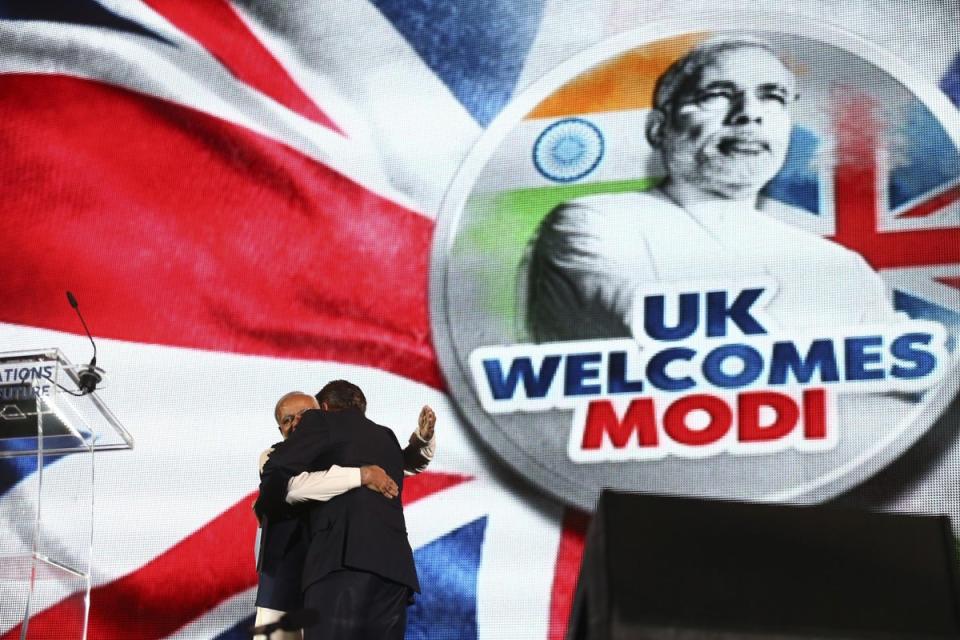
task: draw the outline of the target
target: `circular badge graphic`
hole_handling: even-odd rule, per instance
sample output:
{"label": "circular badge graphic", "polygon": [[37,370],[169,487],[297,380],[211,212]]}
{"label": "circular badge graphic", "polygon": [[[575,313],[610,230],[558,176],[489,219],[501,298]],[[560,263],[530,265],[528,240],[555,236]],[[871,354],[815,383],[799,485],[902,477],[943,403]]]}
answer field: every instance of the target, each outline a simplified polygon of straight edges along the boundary
{"label": "circular badge graphic", "polygon": [[479,437],[503,460],[546,492],[588,510],[602,489],[760,501],[818,502],[855,486],[906,452],[943,412],[958,389],[956,338],[960,325],[960,127],[957,112],[943,94],[882,50],[835,28],[754,15],[656,25],[616,37],[560,66],[511,103],[471,151],[444,201],[432,252],[431,319],[438,356],[452,396]]}
{"label": "circular badge graphic", "polygon": [[538,137],[533,148],[533,161],[538,171],[544,176],[557,182],[571,182],[583,178],[593,171],[602,160],[604,147],[603,135],[597,127],[588,121],[580,118],[569,118],[550,123]]}

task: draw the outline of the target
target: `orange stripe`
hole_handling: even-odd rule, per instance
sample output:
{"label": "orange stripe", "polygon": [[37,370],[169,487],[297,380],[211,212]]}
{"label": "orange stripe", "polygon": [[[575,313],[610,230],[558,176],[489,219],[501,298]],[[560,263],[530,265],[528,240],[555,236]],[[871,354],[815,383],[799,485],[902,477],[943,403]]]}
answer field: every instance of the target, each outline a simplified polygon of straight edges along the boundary
{"label": "orange stripe", "polygon": [[674,61],[711,34],[705,33],[692,33],[660,41],[631,50],[575,78],[542,102],[529,114],[528,118],[560,117],[580,114],[651,108],[654,86],[657,79]]}

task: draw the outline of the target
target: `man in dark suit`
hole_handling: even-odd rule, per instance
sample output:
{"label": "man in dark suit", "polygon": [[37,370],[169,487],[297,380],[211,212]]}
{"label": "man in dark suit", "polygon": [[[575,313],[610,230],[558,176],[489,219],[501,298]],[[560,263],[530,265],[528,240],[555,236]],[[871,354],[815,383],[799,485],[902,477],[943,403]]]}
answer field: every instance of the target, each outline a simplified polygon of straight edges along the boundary
{"label": "man in dark suit", "polygon": [[[362,486],[392,498],[397,495],[397,486],[381,468],[373,466],[343,468],[335,465],[326,470],[302,473],[288,483],[286,501],[288,505],[286,517],[273,516],[261,519],[258,531],[259,552],[257,559],[258,583],[255,626],[259,627],[277,622],[288,612],[303,608],[301,584],[301,576],[307,548],[307,542],[300,514],[303,503],[310,500],[323,501]],[[294,432],[303,414],[308,410],[321,408],[314,396],[294,390],[279,399],[274,410],[274,417],[284,441]],[[302,640],[302,632],[277,630],[269,637],[273,640]],[[279,443],[260,454],[259,467],[261,474],[266,461]],[[259,634],[254,640],[265,640],[265,636]]]}
{"label": "man in dark suit", "polygon": [[[406,624],[406,607],[419,585],[407,535],[401,501],[372,491],[350,491],[325,502],[309,502],[305,531],[309,539],[303,571],[304,605],[319,612],[321,621],[305,630],[305,640],[316,638],[402,640]],[[272,453],[264,468],[258,510],[267,514],[283,508],[289,480],[304,472],[327,469],[336,464],[342,467],[380,466],[396,484],[402,497],[404,469],[423,466],[412,459],[420,452],[415,446],[403,450],[392,431],[365,418],[366,400],[361,390],[351,383],[339,379],[326,385],[317,396],[322,411],[305,411],[296,431]]]}

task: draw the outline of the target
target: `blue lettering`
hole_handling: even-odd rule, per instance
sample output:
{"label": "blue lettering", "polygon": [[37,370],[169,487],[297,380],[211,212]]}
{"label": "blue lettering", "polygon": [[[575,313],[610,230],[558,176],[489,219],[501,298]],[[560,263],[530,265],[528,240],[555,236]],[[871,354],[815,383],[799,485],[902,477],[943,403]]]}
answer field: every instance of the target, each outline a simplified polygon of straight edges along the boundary
{"label": "blue lettering", "polygon": [[899,364],[894,364],[891,370],[891,375],[896,378],[907,379],[915,379],[924,377],[933,371],[936,366],[936,357],[928,351],[923,349],[915,349],[913,345],[928,345],[932,340],[932,335],[925,333],[910,333],[899,336],[891,343],[891,354],[899,360],[912,363],[912,367],[906,367]]}
{"label": "blue lettering", "polygon": [[599,364],[601,360],[601,353],[587,353],[585,354],[573,354],[567,356],[564,381],[564,394],[568,396],[596,394],[601,393],[601,386],[597,384],[587,384],[588,381],[596,379],[600,373],[597,367],[588,367],[588,365]]}
{"label": "blue lettering", "polygon": [[683,293],[678,296],[679,311],[676,325],[672,327],[667,327],[665,317],[665,296],[661,295],[648,296],[644,298],[644,329],[647,335],[655,340],[666,341],[680,340],[690,337],[697,328],[699,311],[699,296],[695,293]]}
{"label": "blue lettering", "polygon": [[[748,385],[755,381],[763,371],[763,358],[757,350],[747,345],[739,344],[730,344],[718,347],[709,353],[704,360],[702,369],[705,377],[711,384],[721,388],[736,388]],[[725,360],[732,357],[741,360],[743,364],[742,370],[736,374],[728,374],[724,371],[722,366]]]}
{"label": "blue lettering", "polygon": [[727,291],[712,291],[707,293],[707,337],[719,337],[727,335],[727,323],[728,319],[738,326],[742,333],[746,335],[767,333],[763,326],[751,315],[750,308],[763,293],[764,288],[756,288],[742,290],[737,296],[732,305],[727,306]]}
{"label": "blue lettering", "polygon": [[882,346],[882,336],[866,336],[864,337],[853,337],[845,339],[845,376],[847,381],[870,380],[884,379],[885,370],[867,366],[882,363],[882,354],[877,348]]}
{"label": "blue lettering", "polygon": [[610,352],[608,366],[608,391],[610,394],[621,393],[638,393],[643,391],[643,380],[627,380],[626,375],[626,370],[627,352]]}
{"label": "blue lettering", "polygon": [[839,382],[839,372],[832,341],[827,339],[820,339],[812,342],[805,357],[801,358],[796,346],[793,342],[777,342],[773,345],[771,357],[771,369],[769,379],[770,384],[787,384],[788,373],[792,373],[795,380],[803,384],[810,382],[815,373],[819,370],[819,380],[826,383]]}
{"label": "blue lettering", "polygon": [[506,378],[504,378],[500,361],[496,359],[488,359],[482,361],[492,395],[495,400],[511,399],[514,395],[518,382],[522,379],[527,398],[542,398],[546,396],[560,363],[561,355],[552,355],[544,358],[539,373],[534,372],[532,362],[529,357],[516,358],[511,364]]}
{"label": "blue lettering", "polygon": [[647,380],[656,388],[667,391],[681,391],[689,389],[695,386],[693,379],[688,376],[680,378],[672,378],[666,374],[666,368],[671,361],[679,359],[689,361],[695,357],[696,353],[693,349],[681,347],[663,349],[651,357],[647,364],[646,373]]}

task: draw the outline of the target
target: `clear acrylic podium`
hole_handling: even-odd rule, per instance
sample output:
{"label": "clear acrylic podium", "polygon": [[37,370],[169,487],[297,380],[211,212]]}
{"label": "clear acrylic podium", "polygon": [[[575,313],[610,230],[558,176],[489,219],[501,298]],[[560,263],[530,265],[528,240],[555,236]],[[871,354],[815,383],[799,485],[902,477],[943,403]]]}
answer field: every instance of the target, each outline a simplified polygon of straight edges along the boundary
{"label": "clear acrylic podium", "polygon": [[74,367],[57,348],[34,351],[0,352],[0,488],[6,489],[0,511],[0,629],[16,629],[20,638],[86,638],[89,620],[95,496],[94,455],[97,451],[131,449],[133,439],[95,392],[78,396],[78,375],[86,366]]}

